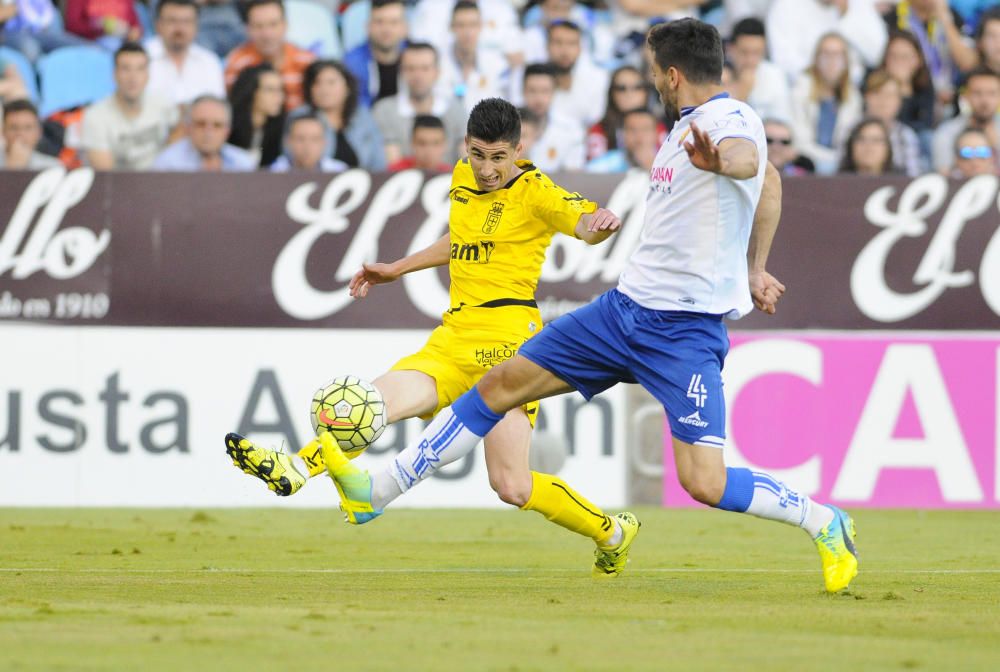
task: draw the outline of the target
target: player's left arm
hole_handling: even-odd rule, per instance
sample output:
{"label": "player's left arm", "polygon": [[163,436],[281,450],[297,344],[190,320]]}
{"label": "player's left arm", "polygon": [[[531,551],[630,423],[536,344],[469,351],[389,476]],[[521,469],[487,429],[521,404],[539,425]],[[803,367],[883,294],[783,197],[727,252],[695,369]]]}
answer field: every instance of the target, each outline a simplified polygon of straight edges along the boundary
{"label": "player's left arm", "polygon": [[771,163],[767,161],[765,169],[765,177],[761,196],[755,213],[750,236],[747,256],[751,294],[756,308],[769,314],[775,314],[777,302],[785,291],[785,286],[766,271],[766,263],[771,246],[781,215],[782,186],[780,174]]}
{"label": "player's left arm", "polygon": [[607,239],[621,228],[621,221],[613,212],[604,208],[598,208],[595,212],[581,215],[574,229],[574,235],[590,245],[595,245]]}
{"label": "player's left arm", "polygon": [[759,164],[759,154],[756,144],[748,138],[740,137],[726,137],[717,144],[713,141],[708,132],[701,130],[693,121],[690,126],[692,138],[683,144],[692,164],[697,168],[738,180],[750,179],[757,175]]}

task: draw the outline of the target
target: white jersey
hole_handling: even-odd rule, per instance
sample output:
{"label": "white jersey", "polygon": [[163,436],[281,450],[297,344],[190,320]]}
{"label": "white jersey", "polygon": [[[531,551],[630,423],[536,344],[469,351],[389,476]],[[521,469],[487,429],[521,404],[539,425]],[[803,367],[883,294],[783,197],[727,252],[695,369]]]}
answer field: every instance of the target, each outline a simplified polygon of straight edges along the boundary
{"label": "white jersey", "polygon": [[[685,109],[658,152],[651,171],[642,236],[619,280],[618,289],[645,308],[718,314],[737,319],[753,309],[748,280],[747,252],[752,223],[763,185],[767,157],[766,138],[761,120],[749,105],[720,93],[697,108]],[[690,125],[692,121],[717,144],[727,138],[745,138],[757,145],[759,161],[756,177],[744,180],[737,180],[698,169],[692,165],[683,146],[690,138]]]}

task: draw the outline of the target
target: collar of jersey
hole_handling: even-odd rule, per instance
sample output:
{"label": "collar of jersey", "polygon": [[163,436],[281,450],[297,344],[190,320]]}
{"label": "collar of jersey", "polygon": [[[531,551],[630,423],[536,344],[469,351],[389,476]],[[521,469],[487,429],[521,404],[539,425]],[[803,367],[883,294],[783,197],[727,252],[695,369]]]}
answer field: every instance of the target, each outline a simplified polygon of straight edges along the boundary
{"label": "collar of jersey", "polygon": [[[523,170],[499,189],[508,189],[514,185],[520,177],[530,172],[537,170],[536,166],[528,159],[516,160],[515,164]],[[495,193],[498,189],[493,192],[482,191],[465,185],[458,185],[454,188],[465,190],[477,195],[482,195],[490,193]],[[468,159],[463,157],[462,162],[468,165]],[[473,182],[476,180],[473,175]]]}
{"label": "collar of jersey", "polygon": [[[680,113],[681,119],[696,110],[700,105],[698,106],[690,106],[681,108]],[[703,103],[702,104],[715,100],[729,98],[729,93],[725,92],[722,92],[714,96],[713,96]]]}

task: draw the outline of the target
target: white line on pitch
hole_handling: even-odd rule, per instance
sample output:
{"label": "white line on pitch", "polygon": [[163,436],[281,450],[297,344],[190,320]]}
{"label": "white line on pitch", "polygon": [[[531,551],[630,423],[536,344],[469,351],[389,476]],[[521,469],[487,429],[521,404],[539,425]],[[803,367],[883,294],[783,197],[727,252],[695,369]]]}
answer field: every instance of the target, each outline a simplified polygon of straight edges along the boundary
{"label": "white line on pitch", "polygon": [[[182,569],[176,568],[67,568],[33,567],[20,568],[0,567],[1,573],[38,573],[149,574],[211,573],[232,574],[476,574],[533,574],[537,573],[556,574],[579,574],[579,568],[567,569],[539,568],[358,568],[354,569],[330,568],[220,568],[207,567]],[[815,569],[747,568],[655,568],[629,568],[628,573],[691,573],[714,574],[738,573],[753,574],[815,574]],[[877,569],[863,570],[863,574],[901,574],[905,575],[934,574],[946,575],[971,574],[1000,574],[1000,568],[964,569],[911,569]]]}

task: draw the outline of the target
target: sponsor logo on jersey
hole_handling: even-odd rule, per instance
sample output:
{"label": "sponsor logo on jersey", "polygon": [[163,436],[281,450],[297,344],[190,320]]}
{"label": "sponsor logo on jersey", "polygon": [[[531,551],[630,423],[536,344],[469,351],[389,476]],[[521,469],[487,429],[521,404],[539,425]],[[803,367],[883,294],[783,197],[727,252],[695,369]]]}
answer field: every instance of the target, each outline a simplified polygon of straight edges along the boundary
{"label": "sponsor logo on jersey", "polygon": [[487,234],[492,234],[496,232],[499,227],[505,204],[501,200],[493,203],[483,226],[482,231]]}
{"label": "sponsor logo on jersey", "polygon": [[674,176],[674,167],[659,166],[655,166],[651,168],[650,176],[650,180],[653,186],[663,184],[671,184]]}
{"label": "sponsor logo on jersey", "polygon": [[462,204],[469,204],[469,198],[461,196],[459,193],[455,192],[452,195],[452,200]]}
{"label": "sponsor logo on jersey", "polygon": [[480,241],[472,243],[452,243],[451,248],[451,259],[460,262],[467,262],[483,264],[488,264],[496,245],[493,241]]}
{"label": "sponsor logo on jersey", "polygon": [[487,348],[480,348],[475,350],[475,356],[478,363],[485,368],[489,368],[509,359],[517,353],[518,346],[512,342]]}
{"label": "sponsor logo on jersey", "polygon": [[679,417],[678,416],[677,421],[683,424],[689,425],[701,428],[707,427],[709,423],[700,418],[700,412],[696,410],[695,412],[687,416]]}

